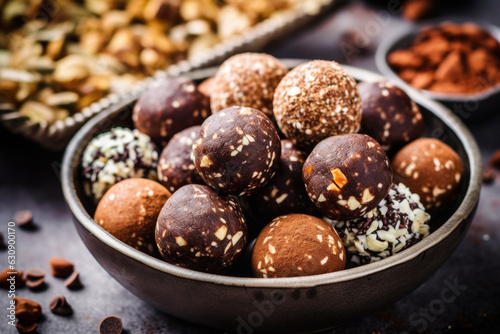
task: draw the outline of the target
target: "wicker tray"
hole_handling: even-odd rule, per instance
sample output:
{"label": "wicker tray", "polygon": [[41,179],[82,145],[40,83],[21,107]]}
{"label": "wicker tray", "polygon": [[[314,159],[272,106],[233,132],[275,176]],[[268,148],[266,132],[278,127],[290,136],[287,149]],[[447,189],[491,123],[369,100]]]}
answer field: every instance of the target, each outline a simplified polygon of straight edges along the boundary
{"label": "wicker tray", "polygon": [[105,97],[76,113],[64,119],[51,124],[33,122],[28,118],[17,111],[10,110],[7,105],[0,104],[0,122],[12,132],[21,134],[50,150],[62,150],[80,127],[91,118],[105,109],[120,103],[126,104],[131,99],[135,99],[154,82],[169,76],[179,76],[186,72],[220,63],[230,56],[241,52],[258,51],[271,41],[285,36],[309,23],[316,17],[338,6],[348,0],[315,0],[305,2],[306,6],[302,6],[276,14],[252,27],[242,34],[234,36],[215,46],[207,52],[196,55],[187,61],[182,61],[169,67],[165,70],[156,72],[154,76],[148,78],[136,84],[128,93],[123,95],[111,94]]}

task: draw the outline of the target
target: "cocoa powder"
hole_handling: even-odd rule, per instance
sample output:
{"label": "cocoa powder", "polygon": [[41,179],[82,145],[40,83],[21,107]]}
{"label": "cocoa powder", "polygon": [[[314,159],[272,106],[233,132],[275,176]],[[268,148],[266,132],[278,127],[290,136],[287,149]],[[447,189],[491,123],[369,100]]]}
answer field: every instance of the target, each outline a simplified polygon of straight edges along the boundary
{"label": "cocoa powder", "polygon": [[447,21],[437,26],[424,27],[419,33],[413,45],[408,49],[397,50],[390,53],[387,59],[389,64],[399,77],[416,88],[442,93],[459,94],[475,94],[493,88],[500,83],[500,43],[489,32],[473,23],[455,24]]}

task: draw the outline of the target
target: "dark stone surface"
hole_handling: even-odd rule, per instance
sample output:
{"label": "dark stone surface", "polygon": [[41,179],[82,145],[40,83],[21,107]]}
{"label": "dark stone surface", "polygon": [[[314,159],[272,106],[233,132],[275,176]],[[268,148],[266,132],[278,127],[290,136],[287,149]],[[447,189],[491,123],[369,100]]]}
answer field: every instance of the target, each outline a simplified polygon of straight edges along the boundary
{"label": "dark stone surface", "polygon": [[[16,210],[28,209],[33,211],[36,228],[28,230],[16,228],[17,268],[38,267],[50,274],[48,258],[59,256],[74,262],[84,286],[82,290],[70,291],[64,285],[64,280],[46,275],[46,289],[38,292],[23,288],[16,291],[18,296],[33,299],[41,304],[44,312],[38,328],[39,333],[96,333],[101,319],[113,314],[122,318],[126,333],[160,333],[183,334],[217,333],[163,314],[131,294],[111,278],[90,254],[78,237],[62,195],[58,177],[58,165],[63,154],[48,152],[0,127],[0,231],[6,239],[7,224]],[[425,283],[412,293],[394,304],[327,333],[415,333],[494,333],[500,328],[500,262],[497,257],[500,252],[500,178],[494,184],[483,186],[477,213],[468,234],[449,260]],[[374,2],[354,2],[321,22],[266,50],[278,57],[293,57],[333,59],[346,63],[339,46],[340,37],[347,27],[365,29],[373,16],[364,6],[372,6]],[[483,120],[465,120],[479,143],[484,162],[500,144],[500,113]],[[465,16],[478,21],[500,24],[497,0],[479,0],[450,4],[451,9],[443,8],[444,14]],[[392,17],[387,25],[369,39],[369,46],[350,58],[349,64],[375,70],[373,52],[378,42],[387,33],[405,24],[397,17]],[[75,312],[71,317],[59,317],[49,312],[49,300],[59,293],[65,295]],[[15,333],[17,329],[7,324],[7,290],[0,290],[0,333]],[[0,268],[7,266],[7,253],[4,249],[0,254]],[[456,286],[455,294],[449,287]],[[373,7],[378,11],[384,7]]]}

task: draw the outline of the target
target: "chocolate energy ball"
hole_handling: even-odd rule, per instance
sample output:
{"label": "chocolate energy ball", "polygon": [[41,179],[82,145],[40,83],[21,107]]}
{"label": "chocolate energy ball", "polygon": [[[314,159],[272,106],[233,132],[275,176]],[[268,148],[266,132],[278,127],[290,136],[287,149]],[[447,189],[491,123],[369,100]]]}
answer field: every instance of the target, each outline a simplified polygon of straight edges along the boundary
{"label": "chocolate energy ball", "polygon": [[203,181],[196,169],[192,160],[192,147],[199,134],[201,126],[193,126],[178,133],[171,139],[160,155],[158,166],[158,178],[163,185],[172,192],[187,184],[202,184]]}
{"label": "chocolate energy ball", "polygon": [[273,117],[273,98],[275,89],[284,75],[288,72],[288,68],[279,60],[267,54],[249,53],[243,53],[231,57],[224,62],[217,72],[212,83],[210,99],[211,109],[214,113],[226,108],[233,106],[251,107],[259,110],[265,113],[268,117]]}
{"label": "chocolate energy ball", "polygon": [[432,212],[444,210],[454,204],[454,198],[455,198],[461,183],[463,172],[463,167],[461,159],[455,151],[447,145],[439,140],[431,138],[420,138],[404,146],[394,157],[392,161],[392,166],[394,173],[395,182],[400,182],[409,187],[411,191],[418,194],[422,203],[428,211]]}
{"label": "chocolate energy ball", "polygon": [[317,60],[300,65],[289,72],[281,81],[276,89],[273,102],[275,118],[279,127],[285,136],[305,151],[309,151],[318,143],[325,138],[336,135],[354,133],[359,130],[361,119],[361,104],[355,80],[336,62]]}
{"label": "chocolate energy ball", "polygon": [[276,218],[262,230],[255,243],[252,253],[252,267],[255,276],[265,278],[290,277],[305,276],[328,273],[345,269],[346,255],[341,239],[335,230],[324,221],[316,217],[303,214],[290,214]]}
{"label": "chocolate energy ball", "polygon": [[409,247],[429,235],[429,224],[430,217],[421,203],[417,194],[413,194],[408,187],[401,183],[397,185],[392,185],[387,197],[379,203],[377,207],[360,218],[344,221],[334,221],[333,225],[343,239],[345,247],[352,256],[349,263],[356,265],[374,262],[392,255]]}
{"label": "chocolate energy ball", "polygon": [[200,125],[209,114],[209,101],[203,94],[199,92],[196,86],[192,81],[185,78],[169,78],[160,82],[143,93],[134,107],[132,116],[135,127],[140,131],[148,135],[156,142],[165,146],[171,137],[178,132],[188,127],[195,125]]}
{"label": "chocolate energy ball", "polygon": [[142,178],[130,178],[117,183],[108,190],[100,201],[95,212],[94,219],[98,224],[118,239],[139,250],[151,255],[158,255],[154,235],[156,222],[160,211],[171,194],[165,187],[154,181]]}
{"label": "chocolate energy ball", "polygon": [[83,184],[86,195],[92,198],[96,204],[106,191],[113,185],[121,180],[134,177],[139,178],[157,179],[157,175],[156,171],[157,167],[158,155],[155,144],[151,141],[150,137],[136,130],[132,130],[124,128],[114,128],[110,132],[104,133],[91,140],[85,149],[82,159],[82,168]]}
{"label": "chocolate energy ball", "polygon": [[186,268],[213,273],[222,273],[226,271],[234,264],[247,244],[247,227],[240,207],[232,198],[219,195],[209,187],[201,185],[185,185],[175,192],[162,209],[157,221],[155,237],[158,248],[165,261]]}
{"label": "chocolate energy ball", "polygon": [[361,132],[366,134],[378,141],[386,151],[395,146],[401,146],[421,136],[424,130],[424,121],[418,107],[403,90],[386,81],[378,82],[363,82],[358,84],[358,90],[361,98],[362,110]]}
{"label": "chocolate energy ball", "polygon": [[303,168],[303,179],[309,196],[323,214],[331,219],[344,220],[359,217],[375,208],[380,201],[387,195],[392,184],[393,177],[388,157],[380,145],[371,137],[361,134],[349,134],[347,135],[333,136],[322,141],[317,145],[305,161]]}
{"label": "chocolate energy ball", "polygon": [[219,191],[240,196],[254,194],[273,177],[279,165],[281,149],[281,143],[277,132],[271,120],[263,113],[256,109],[244,107],[230,107],[208,117],[201,127],[200,134],[193,147],[194,165],[206,184]]}
{"label": "chocolate energy ball", "polygon": [[260,217],[271,219],[281,215],[295,213],[317,214],[316,206],[312,203],[307,194],[302,178],[302,167],[307,156],[304,152],[299,150],[290,140],[281,140],[281,156],[278,169],[275,176],[270,180],[268,184],[257,193],[250,198],[250,207],[253,213]]}

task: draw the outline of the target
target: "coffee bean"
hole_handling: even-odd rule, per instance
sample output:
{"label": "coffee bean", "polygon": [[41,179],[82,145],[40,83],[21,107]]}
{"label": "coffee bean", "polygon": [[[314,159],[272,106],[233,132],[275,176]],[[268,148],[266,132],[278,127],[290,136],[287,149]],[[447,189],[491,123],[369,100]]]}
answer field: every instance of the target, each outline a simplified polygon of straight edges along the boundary
{"label": "coffee bean", "polygon": [[56,277],[66,278],[66,277],[70,276],[74,269],[74,264],[62,258],[50,258],[49,260],[51,268],[52,275]]}
{"label": "coffee bean", "polygon": [[25,324],[19,321],[16,324],[16,329],[21,333],[34,333],[37,328],[38,324],[35,322],[36,323],[31,323]]}
{"label": "coffee bean", "polygon": [[76,270],[66,279],[65,284],[65,285],[68,289],[75,290],[83,288],[83,284],[81,282],[79,278],[79,272]]}
{"label": "coffee bean", "polygon": [[60,294],[58,294],[52,298],[49,304],[50,309],[52,313],[63,316],[68,316],[72,314],[73,310],[70,304],[69,304],[64,296]]}
{"label": "coffee bean", "polygon": [[13,219],[16,224],[21,227],[27,227],[31,224],[33,219],[33,215],[31,211],[29,210],[21,210],[14,213]]}
{"label": "coffee bean", "polygon": [[38,268],[30,268],[26,270],[23,277],[26,280],[35,280],[46,277],[45,276],[45,274],[43,270]]}
{"label": "coffee bean", "polygon": [[26,282],[26,286],[32,290],[40,290],[44,288],[45,286],[45,282],[44,278],[38,278],[40,279],[31,280],[27,280]]}
{"label": "coffee bean", "polygon": [[15,315],[23,325],[35,323],[42,314],[42,309],[39,303],[35,301],[26,298],[14,297],[15,305]]}
{"label": "coffee bean", "polygon": [[102,320],[99,326],[99,334],[118,334],[122,333],[123,327],[122,320],[119,318],[115,316],[108,316]]}

